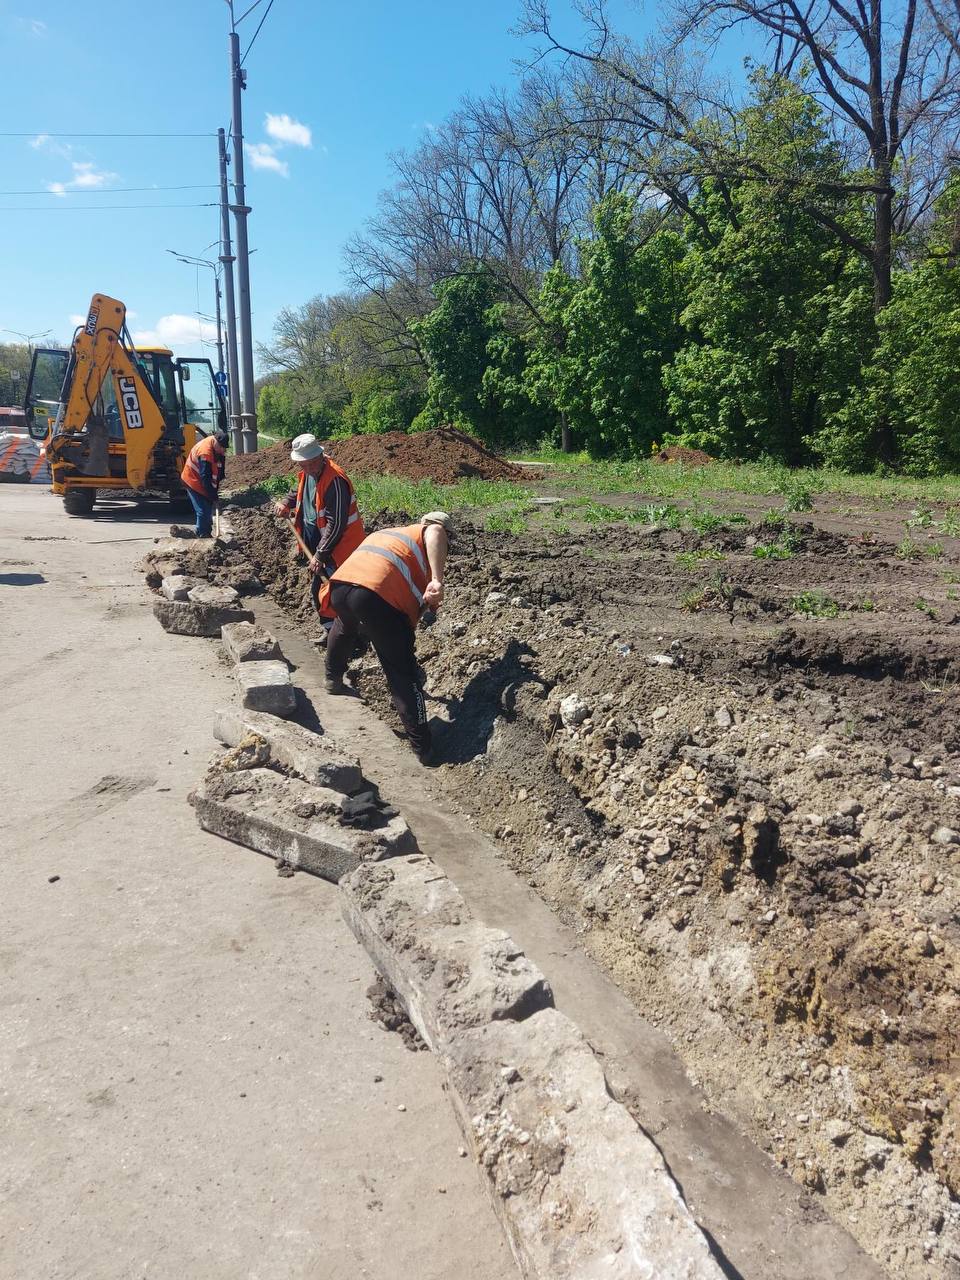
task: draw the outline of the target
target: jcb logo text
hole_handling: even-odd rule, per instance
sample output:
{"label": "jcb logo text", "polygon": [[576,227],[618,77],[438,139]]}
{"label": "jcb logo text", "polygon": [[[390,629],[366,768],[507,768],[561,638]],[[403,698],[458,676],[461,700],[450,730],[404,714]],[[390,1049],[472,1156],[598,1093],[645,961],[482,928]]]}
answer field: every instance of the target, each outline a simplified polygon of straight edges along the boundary
{"label": "jcb logo text", "polygon": [[143,427],[143,421],[137,393],[133,379],[122,376],[119,381],[122,403],[128,429],[137,429]]}

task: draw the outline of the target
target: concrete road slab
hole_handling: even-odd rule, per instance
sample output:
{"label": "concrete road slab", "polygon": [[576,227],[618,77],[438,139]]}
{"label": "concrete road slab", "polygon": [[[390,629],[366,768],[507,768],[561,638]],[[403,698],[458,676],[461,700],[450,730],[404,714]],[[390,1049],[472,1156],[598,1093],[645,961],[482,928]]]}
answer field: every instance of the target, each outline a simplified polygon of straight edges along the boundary
{"label": "concrete road slab", "polygon": [[336,888],[312,877],[278,878],[271,863],[199,830],[186,798],[214,749],[213,716],[236,692],[216,644],[167,634],[157,624],[134,564],[158,531],[146,509],[114,503],[109,514],[72,520],[45,489],[9,486],[0,490],[0,749],[6,800],[0,818],[0,1275],[11,1280],[129,1280],[173,1276],[199,1280],[506,1280],[517,1273],[471,1161],[458,1157],[460,1138],[432,1056],[412,1053],[368,1020],[364,993],[373,971],[340,918]]}

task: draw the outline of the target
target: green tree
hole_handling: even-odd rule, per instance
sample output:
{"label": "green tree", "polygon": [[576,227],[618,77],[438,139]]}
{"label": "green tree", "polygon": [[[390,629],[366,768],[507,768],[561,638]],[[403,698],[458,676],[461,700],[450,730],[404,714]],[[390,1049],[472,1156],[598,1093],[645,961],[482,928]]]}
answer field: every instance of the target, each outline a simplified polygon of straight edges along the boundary
{"label": "green tree", "polygon": [[[810,191],[797,186],[797,174],[807,176],[827,207],[831,180],[840,185],[846,176],[840,154],[828,138],[820,107],[789,82],[757,72],[753,77],[756,100],[734,123],[746,175],[752,160],[768,175],[781,175],[783,185],[746,179],[727,182],[708,177],[692,205],[688,224],[691,246],[683,264],[690,299],[682,317],[690,338],[664,375],[677,440],[722,456],[753,458],[766,454],[793,464],[807,460],[825,432],[835,429],[875,340],[870,277],[865,262],[805,210]],[[828,214],[840,224],[866,215],[838,193]]]}
{"label": "green tree", "polygon": [[894,465],[914,475],[931,475],[960,470],[960,225],[960,175],[954,175],[939,202],[925,257],[911,268],[895,272],[893,300],[879,318],[879,343],[872,363],[866,371],[861,394],[852,399],[836,428],[824,430],[817,444],[826,461],[852,469],[866,469],[875,463],[874,432],[877,421],[888,421],[894,437]]}
{"label": "green tree", "polygon": [[575,441],[597,453],[643,454],[668,426],[666,399],[661,380],[663,366],[673,357],[681,336],[679,319],[684,300],[681,267],[685,250],[681,238],[670,228],[650,232],[631,197],[615,192],[605,197],[593,212],[594,237],[580,244],[581,279],[573,279],[559,263],[547,272],[537,302],[545,321],[529,358],[527,378],[531,392],[541,403],[554,405],[567,421]]}

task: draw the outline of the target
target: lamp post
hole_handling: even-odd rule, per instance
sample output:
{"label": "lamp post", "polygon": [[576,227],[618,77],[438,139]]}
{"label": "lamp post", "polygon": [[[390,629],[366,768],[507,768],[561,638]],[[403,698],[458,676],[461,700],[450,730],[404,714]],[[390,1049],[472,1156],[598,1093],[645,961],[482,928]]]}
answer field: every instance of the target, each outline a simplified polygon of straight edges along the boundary
{"label": "lamp post", "polygon": [[48,330],[32,334],[28,334],[22,332],[4,328],[0,332],[9,333],[19,337],[23,339],[32,352],[35,340],[44,338],[50,334],[53,330]]}
{"label": "lamp post", "polygon": [[220,264],[204,259],[182,254],[172,249],[166,250],[179,261],[188,265],[205,266],[213,271],[215,287],[216,341],[218,357],[218,371],[222,376],[224,372],[224,355],[221,308]]}

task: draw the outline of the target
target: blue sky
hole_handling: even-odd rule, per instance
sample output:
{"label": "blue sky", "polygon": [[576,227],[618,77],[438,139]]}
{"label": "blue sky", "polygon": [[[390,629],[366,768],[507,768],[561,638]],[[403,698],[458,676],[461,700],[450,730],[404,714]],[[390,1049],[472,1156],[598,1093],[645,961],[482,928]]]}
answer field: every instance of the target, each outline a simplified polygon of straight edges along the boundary
{"label": "blue sky", "polygon": [[[211,257],[218,232],[218,209],[198,206],[217,198],[216,138],[56,138],[54,133],[212,133],[229,122],[228,11],[224,0],[164,0],[164,4],[103,8],[76,0],[0,0],[0,129],[27,137],[0,136],[1,196],[0,327],[32,334],[48,329],[63,341],[96,290],[126,301],[135,335],[161,338],[182,355],[198,352],[196,310],[213,313],[212,274],[184,267],[164,250]],[[476,6],[441,0],[365,0],[352,4],[275,0],[247,64],[249,83],[244,95],[245,133],[255,152],[247,157],[253,309],[254,338],[267,341],[278,309],[342,287],[341,248],[374,210],[378,191],[390,182],[389,153],[415,145],[425,129],[448,114],[462,95],[509,82],[525,47],[509,30],[517,21],[521,0],[489,0]],[[240,28],[243,49],[266,2]],[[109,210],[110,205],[168,207]]]}

